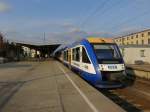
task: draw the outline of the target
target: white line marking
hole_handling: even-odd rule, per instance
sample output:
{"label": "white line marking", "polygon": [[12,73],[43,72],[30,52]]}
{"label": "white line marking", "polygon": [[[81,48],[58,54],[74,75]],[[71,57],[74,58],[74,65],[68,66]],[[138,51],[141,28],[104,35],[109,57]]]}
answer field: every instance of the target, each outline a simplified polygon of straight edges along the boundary
{"label": "white line marking", "polygon": [[60,65],[58,65],[60,69],[64,74],[67,78],[72,84],[79,93],[83,98],[85,101],[93,111],[94,112],[99,112],[97,109],[90,101],[86,96],[79,88],[73,81],[70,77]]}

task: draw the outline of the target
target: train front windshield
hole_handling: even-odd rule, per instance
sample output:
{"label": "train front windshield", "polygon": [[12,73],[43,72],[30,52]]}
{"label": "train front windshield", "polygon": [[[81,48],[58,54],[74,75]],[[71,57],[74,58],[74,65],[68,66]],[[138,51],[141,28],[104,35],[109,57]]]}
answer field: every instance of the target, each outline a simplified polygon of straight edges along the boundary
{"label": "train front windshield", "polygon": [[116,44],[93,44],[93,47],[94,49],[98,60],[118,60],[122,58],[120,53],[119,49]]}

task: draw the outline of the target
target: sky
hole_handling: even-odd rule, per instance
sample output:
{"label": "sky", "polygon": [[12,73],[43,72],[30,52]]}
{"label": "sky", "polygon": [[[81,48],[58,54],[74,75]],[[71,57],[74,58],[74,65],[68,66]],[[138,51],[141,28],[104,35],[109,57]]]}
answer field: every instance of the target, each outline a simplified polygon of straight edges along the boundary
{"label": "sky", "polygon": [[150,0],[0,0],[0,30],[7,39],[11,40],[27,42],[40,43],[45,42],[50,43],[54,43],[63,42],[72,40],[72,41],[82,37],[84,38],[88,36],[93,36],[114,37],[124,35],[128,33],[134,32],[150,28],[150,10],[149,3],[150,5]]}

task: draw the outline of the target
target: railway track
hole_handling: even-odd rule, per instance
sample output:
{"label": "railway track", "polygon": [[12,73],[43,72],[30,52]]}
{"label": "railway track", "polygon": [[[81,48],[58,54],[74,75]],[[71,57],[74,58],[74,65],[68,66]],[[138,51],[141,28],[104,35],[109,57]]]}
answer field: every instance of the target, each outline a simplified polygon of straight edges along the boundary
{"label": "railway track", "polygon": [[103,94],[109,98],[117,104],[121,106],[124,109],[129,112],[144,112],[142,111],[146,112],[150,112],[150,85],[149,87],[150,83],[146,80],[141,79],[137,79],[135,82],[135,84],[133,86],[125,88],[126,89],[107,90],[100,90]]}

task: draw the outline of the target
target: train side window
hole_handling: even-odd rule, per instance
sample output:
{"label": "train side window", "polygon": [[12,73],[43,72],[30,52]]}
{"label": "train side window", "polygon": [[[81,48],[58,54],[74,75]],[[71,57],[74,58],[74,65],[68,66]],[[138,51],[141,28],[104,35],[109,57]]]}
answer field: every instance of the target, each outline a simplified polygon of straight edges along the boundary
{"label": "train side window", "polygon": [[68,51],[64,51],[64,60],[67,61],[68,61]]}
{"label": "train side window", "polygon": [[65,61],[66,59],[66,51],[65,50],[63,54],[64,56],[63,57]]}
{"label": "train side window", "polygon": [[90,61],[86,52],[85,48],[83,46],[82,48],[82,62],[86,63],[90,63]]}
{"label": "train side window", "polygon": [[68,61],[68,49],[66,52],[66,61]]}
{"label": "train side window", "polygon": [[73,50],[73,55],[72,53],[73,57],[73,60],[76,61],[80,61],[80,47],[75,48]]}
{"label": "train side window", "polygon": [[76,50],[76,61],[80,61],[80,47],[77,47]]}
{"label": "train side window", "polygon": [[75,60],[76,56],[75,53],[75,49],[72,49],[72,60]]}

